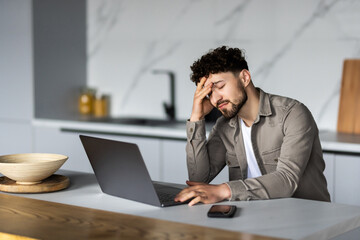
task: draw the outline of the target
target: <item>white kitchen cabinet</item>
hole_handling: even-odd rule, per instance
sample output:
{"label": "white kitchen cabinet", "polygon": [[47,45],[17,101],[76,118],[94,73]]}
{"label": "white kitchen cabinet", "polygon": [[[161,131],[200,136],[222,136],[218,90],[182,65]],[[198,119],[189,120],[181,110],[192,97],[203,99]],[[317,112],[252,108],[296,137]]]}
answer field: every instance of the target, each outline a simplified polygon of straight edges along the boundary
{"label": "white kitchen cabinet", "polygon": [[48,127],[34,126],[33,132],[34,136],[34,152],[63,154],[69,157],[69,158],[62,167],[62,169],[72,170],[77,171],[92,172],[92,169],[81,143],[79,138],[77,134],[65,132],[61,132],[59,127]]}
{"label": "white kitchen cabinet", "polygon": [[335,196],[334,194],[334,199],[336,203],[341,203],[360,206],[360,157],[353,155],[354,156],[349,155],[335,154],[335,172],[334,176],[335,180],[334,190]]}
{"label": "white kitchen cabinet", "polygon": [[328,189],[331,196],[331,201],[337,203],[341,203],[360,206],[360,187],[358,183],[360,182],[360,156],[355,155],[351,155],[339,153],[324,153],[324,158],[326,165],[325,169],[324,174],[327,180],[328,185]]}
{"label": "white kitchen cabinet", "polygon": [[188,180],[188,176],[186,162],[186,150],[185,152],[186,141],[168,140],[162,140],[162,163],[163,181],[171,182],[176,183],[185,184],[185,181]]}
{"label": "white kitchen cabinet", "polygon": [[327,182],[328,191],[329,191],[331,197],[331,201],[334,201],[334,174],[335,168],[334,170],[335,158],[335,154],[331,153],[324,153],[323,156],[325,163],[325,167],[324,174],[326,178]]}
{"label": "white kitchen cabinet", "polygon": [[[168,140],[162,140],[162,152],[163,170],[162,168],[164,182],[165,181],[184,184],[187,179],[188,181],[188,173],[186,163],[186,151],[185,149],[186,145],[186,141]],[[222,171],[211,183],[216,184],[223,183],[228,181],[228,170],[226,166]]]}
{"label": "white kitchen cabinet", "polygon": [[[68,156],[69,158],[62,168],[62,169],[87,172],[93,172],[90,164],[79,138],[80,133],[65,131],[61,131],[59,127],[39,126],[34,126],[34,141],[35,145],[34,148],[36,152],[43,152],[63,154]],[[89,135],[103,138],[130,142],[138,144],[140,150],[148,169],[150,175],[153,180],[161,180],[160,175],[160,140],[146,138],[104,134],[90,134],[85,133],[84,135]]]}
{"label": "white kitchen cabinet", "polygon": [[27,124],[14,122],[2,122],[0,119],[0,155],[14,154],[19,153],[32,153],[32,135],[31,123]]}

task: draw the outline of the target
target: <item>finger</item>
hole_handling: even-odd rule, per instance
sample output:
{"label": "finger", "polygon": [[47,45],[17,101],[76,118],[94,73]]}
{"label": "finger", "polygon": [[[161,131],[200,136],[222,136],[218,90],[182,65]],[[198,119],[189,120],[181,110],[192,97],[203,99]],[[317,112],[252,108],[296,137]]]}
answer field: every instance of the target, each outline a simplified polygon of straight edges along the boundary
{"label": "finger", "polygon": [[197,85],[197,90],[201,90],[203,87],[207,79],[206,77],[202,77]]}
{"label": "finger", "polygon": [[201,197],[199,196],[191,200],[188,204],[190,206],[192,206],[196,204],[197,203],[201,202]]}
{"label": "finger", "polygon": [[180,200],[182,197],[183,196],[188,192],[187,190],[189,189],[186,188],[182,190],[175,196],[174,200],[176,201],[180,201]]}
{"label": "finger", "polygon": [[[197,186],[190,186],[188,187],[187,187],[181,190],[178,194],[178,195],[182,195],[188,193],[192,191],[196,191],[200,188]],[[189,182],[191,181],[186,181]]]}
{"label": "finger", "polygon": [[195,95],[195,99],[204,100],[208,99],[207,97],[212,91],[212,85],[214,84],[212,84],[208,85],[208,86],[196,91]]}
{"label": "finger", "polygon": [[209,94],[212,90],[213,83],[208,84],[210,85],[205,86],[202,88],[197,90],[197,94],[200,95],[204,93],[205,93],[205,95]]}
{"label": "finger", "polygon": [[190,181],[186,181],[186,184],[190,186],[200,185],[204,185],[206,183],[200,182]]}
{"label": "finger", "polygon": [[198,196],[196,195],[200,195],[195,191],[194,190],[190,191],[183,191],[185,190],[182,191],[176,196],[174,200],[177,201],[183,202],[188,200],[189,199]]}
{"label": "finger", "polygon": [[210,85],[209,87],[207,87],[202,90],[198,93],[198,97],[202,99],[209,99],[208,97],[209,95],[212,91],[212,89]]}

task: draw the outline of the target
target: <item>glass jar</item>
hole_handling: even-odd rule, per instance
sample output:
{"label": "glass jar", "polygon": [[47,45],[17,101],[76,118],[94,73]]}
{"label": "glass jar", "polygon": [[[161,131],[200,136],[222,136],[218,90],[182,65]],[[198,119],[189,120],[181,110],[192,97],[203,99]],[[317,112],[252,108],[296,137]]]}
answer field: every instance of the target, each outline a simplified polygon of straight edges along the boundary
{"label": "glass jar", "polygon": [[84,89],[83,89],[79,97],[78,106],[79,112],[84,115],[89,115],[93,113],[95,96],[95,89],[90,88],[86,88]]}
{"label": "glass jar", "polygon": [[94,116],[99,117],[107,117],[109,113],[109,96],[105,95],[101,95],[100,97],[95,98],[94,103]]}

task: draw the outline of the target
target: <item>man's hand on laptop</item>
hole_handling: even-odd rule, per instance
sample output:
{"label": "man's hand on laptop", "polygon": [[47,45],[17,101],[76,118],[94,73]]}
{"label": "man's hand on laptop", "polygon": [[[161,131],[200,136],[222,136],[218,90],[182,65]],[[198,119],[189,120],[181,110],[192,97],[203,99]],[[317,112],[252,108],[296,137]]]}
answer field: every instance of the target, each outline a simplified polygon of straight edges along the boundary
{"label": "man's hand on laptop", "polygon": [[175,197],[175,201],[182,202],[192,199],[188,205],[191,206],[199,202],[207,204],[219,202],[223,200],[231,198],[231,193],[230,189],[227,184],[223,183],[224,184],[215,185],[199,182],[185,181],[190,186],[184,189]]}

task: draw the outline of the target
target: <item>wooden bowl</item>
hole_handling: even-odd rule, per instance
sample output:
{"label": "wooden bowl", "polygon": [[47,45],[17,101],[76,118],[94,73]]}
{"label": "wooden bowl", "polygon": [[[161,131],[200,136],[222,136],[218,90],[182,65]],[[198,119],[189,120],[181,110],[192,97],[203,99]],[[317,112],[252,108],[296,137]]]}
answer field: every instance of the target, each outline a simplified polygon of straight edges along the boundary
{"label": "wooden bowl", "polygon": [[24,184],[28,185],[33,184],[37,184],[50,176],[54,173],[64,164],[68,157],[63,155],[58,154],[38,153],[27,153],[25,154],[16,154],[0,156],[0,173],[13,180],[18,184]]}

